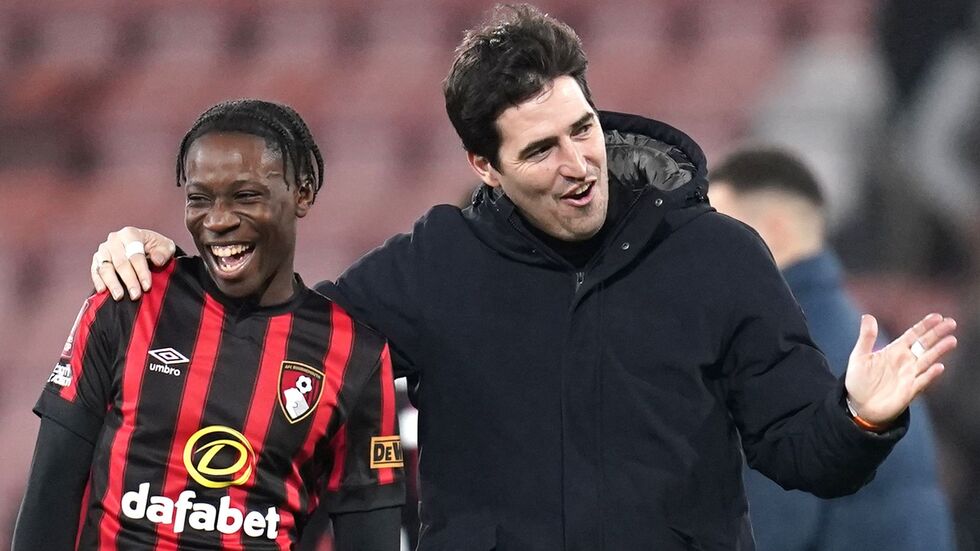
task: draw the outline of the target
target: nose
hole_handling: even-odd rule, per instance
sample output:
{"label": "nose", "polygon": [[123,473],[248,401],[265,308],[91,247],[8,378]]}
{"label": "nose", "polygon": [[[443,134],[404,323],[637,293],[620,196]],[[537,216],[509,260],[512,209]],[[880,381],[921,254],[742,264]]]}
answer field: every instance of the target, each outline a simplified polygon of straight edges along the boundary
{"label": "nose", "polygon": [[585,156],[581,148],[582,146],[571,140],[567,140],[561,147],[563,156],[560,170],[560,174],[566,178],[580,180],[588,177],[588,167]]}
{"label": "nose", "polygon": [[234,211],[230,209],[226,202],[222,200],[218,200],[213,205],[204,218],[204,227],[209,231],[220,234],[235,229],[240,223],[240,219]]}

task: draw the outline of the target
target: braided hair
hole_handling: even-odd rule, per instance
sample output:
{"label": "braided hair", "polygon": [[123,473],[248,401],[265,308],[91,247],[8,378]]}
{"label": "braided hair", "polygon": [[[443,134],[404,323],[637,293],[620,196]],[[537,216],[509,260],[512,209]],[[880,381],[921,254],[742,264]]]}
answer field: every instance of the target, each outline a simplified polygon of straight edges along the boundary
{"label": "braided hair", "polygon": [[202,114],[182,139],[176,161],[176,178],[178,187],[186,182],[185,162],[188,149],[196,139],[210,132],[238,132],[258,136],[265,140],[268,147],[282,155],[286,183],[294,182],[301,188],[309,185],[313,191],[313,198],[322,187],[324,164],[320,151],[303,119],[291,108],[285,105],[256,99],[237,99],[223,102],[213,106]]}

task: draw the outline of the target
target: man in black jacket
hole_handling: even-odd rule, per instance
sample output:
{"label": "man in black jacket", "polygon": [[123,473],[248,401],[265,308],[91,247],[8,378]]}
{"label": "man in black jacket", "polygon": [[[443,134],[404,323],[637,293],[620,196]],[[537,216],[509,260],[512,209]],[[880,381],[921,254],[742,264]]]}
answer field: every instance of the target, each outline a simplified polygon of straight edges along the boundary
{"label": "man in black jacket", "polygon": [[[886,549],[890,551],[948,551],[953,548],[952,527],[937,475],[935,446],[926,405],[922,401],[912,404],[909,431],[878,470],[874,481],[855,495],[826,500],[796,491],[786,492],[757,472],[745,471],[745,485],[757,547],[763,551],[847,551],[859,549]],[[827,358],[832,374],[843,376],[861,317],[854,299],[848,295],[840,261],[826,240],[827,225],[824,195],[816,176],[797,154],[780,148],[757,146],[738,149],[713,166],[710,172],[710,201],[717,210],[750,225],[766,243],[788,285],[805,314],[810,334]],[[888,343],[880,333],[877,343]]]}
{"label": "man in black jacket", "polygon": [[[873,318],[865,315],[846,378],[835,380],[807,333],[804,320],[764,245],[748,227],[714,212],[706,203],[706,163],[700,148],[680,131],[650,119],[595,110],[585,78],[586,59],[577,36],[565,25],[527,6],[500,8],[486,25],[466,33],[444,87],[447,111],[466,148],[469,164],[484,183],[467,209],[435,206],[405,235],[396,236],[352,266],[335,283],[319,287],[390,338],[398,376],[407,376],[420,414],[421,550],[490,550],[753,549],[741,477],[742,447],[750,464],[783,485],[830,497],[858,490],[906,429],[908,403],[944,369],[936,361],[955,345],[953,320],[931,314],[881,351],[871,352],[877,329]],[[125,243],[143,240],[150,255],[167,256],[173,242],[154,233],[127,227],[101,246],[94,260],[111,259],[135,295],[147,262],[138,255],[127,261]],[[97,262],[95,281],[122,297],[122,287],[109,265]]]}

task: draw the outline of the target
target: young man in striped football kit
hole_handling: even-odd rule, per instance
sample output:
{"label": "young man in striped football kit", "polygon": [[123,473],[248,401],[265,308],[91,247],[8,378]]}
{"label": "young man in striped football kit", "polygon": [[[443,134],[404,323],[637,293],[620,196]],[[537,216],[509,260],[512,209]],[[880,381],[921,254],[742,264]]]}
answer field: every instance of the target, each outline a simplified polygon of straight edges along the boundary
{"label": "young man in striped football kit", "polygon": [[306,216],[323,182],[323,161],[304,121],[289,107],[256,100],[239,100],[218,104],[203,114],[184,138],[177,157],[177,181],[186,191],[185,223],[201,256],[178,258],[153,274],[154,290],[137,302],[114,303],[104,291],[86,299],[59,360],[34,410],[42,420],[29,484],[15,532],[14,547],[17,551],[40,549],[193,549],[287,550],[297,547],[309,517],[320,510],[332,516],[339,550],[398,549],[399,507],[404,499],[390,357],[385,339],[309,288],[293,271],[297,219]]}

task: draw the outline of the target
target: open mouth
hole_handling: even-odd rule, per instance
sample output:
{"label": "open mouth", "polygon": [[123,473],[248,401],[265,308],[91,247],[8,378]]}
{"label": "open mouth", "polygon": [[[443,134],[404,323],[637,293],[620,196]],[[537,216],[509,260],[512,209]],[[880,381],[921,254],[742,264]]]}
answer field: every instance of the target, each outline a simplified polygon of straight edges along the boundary
{"label": "open mouth", "polygon": [[248,262],[252,256],[255,246],[251,244],[233,244],[231,245],[211,245],[209,248],[214,258],[216,267],[221,274],[226,275],[233,275],[240,271]]}
{"label": "open mouth", "polygon": [[595,186],[595,182],[591,182],[583,186],[576,188],[565,194],[560,198],[576,206],[583,206],[589,203],[591,199],[593,190]]}

